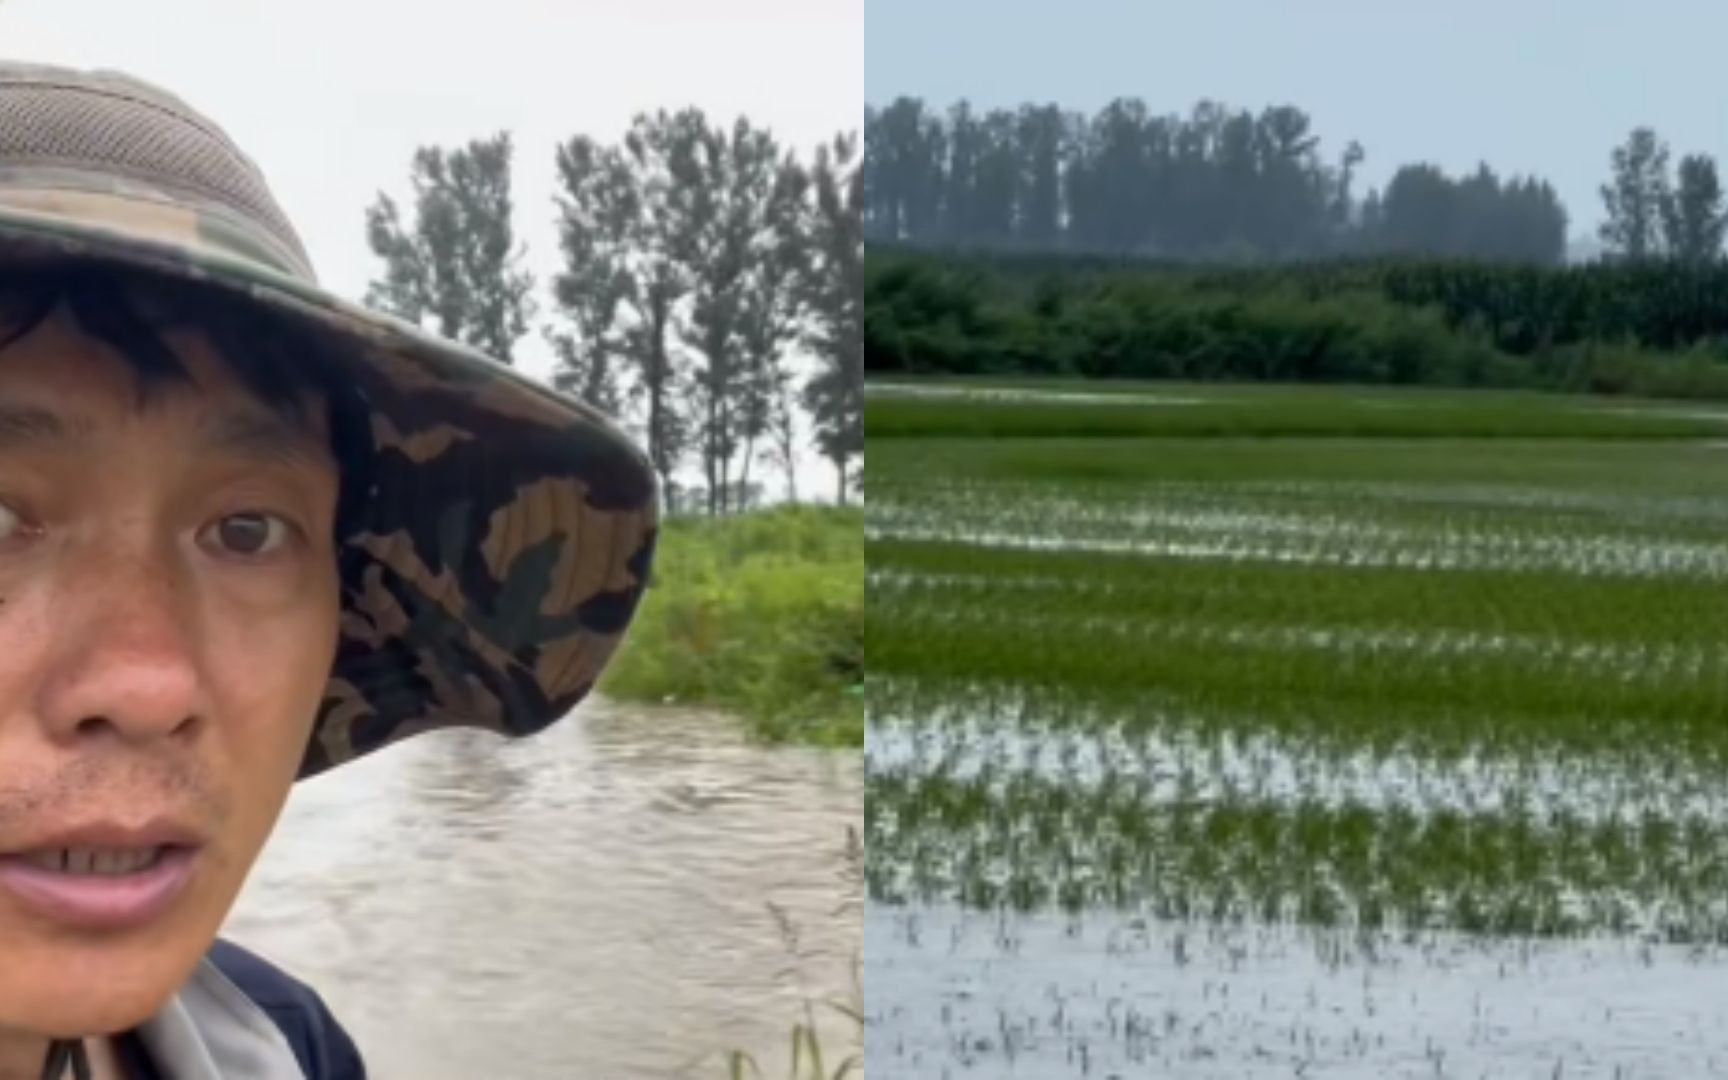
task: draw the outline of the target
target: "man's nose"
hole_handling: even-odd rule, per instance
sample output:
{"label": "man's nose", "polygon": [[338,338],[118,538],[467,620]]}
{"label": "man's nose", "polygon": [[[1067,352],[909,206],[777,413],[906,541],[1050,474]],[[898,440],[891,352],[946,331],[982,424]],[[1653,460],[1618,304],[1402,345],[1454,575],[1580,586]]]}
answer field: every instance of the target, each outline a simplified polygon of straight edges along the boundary
{"label": "man's nose", "polygon": [[107,726],[129,740],[147,741],[172,735],[190,726],[206,711],[203,686],[194,649],[194,616],[187,589],[167,558],[129,559],[124,566],[110,560],[106,571],[83,578],[88,587],[66,600],[61,612],[48,615],[56,624],[48,630],[54,643],[47,673],[39,686],[39,714],[57,741]]}

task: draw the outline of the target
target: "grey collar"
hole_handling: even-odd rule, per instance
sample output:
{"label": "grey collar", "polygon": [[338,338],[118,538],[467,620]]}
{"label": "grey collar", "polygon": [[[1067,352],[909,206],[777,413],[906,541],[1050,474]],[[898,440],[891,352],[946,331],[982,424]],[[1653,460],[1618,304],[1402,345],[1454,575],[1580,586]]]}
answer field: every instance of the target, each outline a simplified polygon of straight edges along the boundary
{"label": "grey collar", "polygon": [[154,1064],[166,1076],[183,1080],[307,1080],[289,1044],[276,1024],[206,958],[176,995],[158,1013],[139,1027],[139,1036]]}

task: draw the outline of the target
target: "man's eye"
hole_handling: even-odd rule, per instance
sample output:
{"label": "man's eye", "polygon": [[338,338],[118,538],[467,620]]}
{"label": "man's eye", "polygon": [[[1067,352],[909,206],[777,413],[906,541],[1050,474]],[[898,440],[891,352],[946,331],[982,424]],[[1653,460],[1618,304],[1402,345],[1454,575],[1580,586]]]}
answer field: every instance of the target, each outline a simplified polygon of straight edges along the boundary
{"label": "man's eye", "polygon": [[0,542],[29,538],[39,531],[25,515],[4,502],[0,500]]}
{"label": "man's eye", "polygon": [[230,553],[247,556],[256,556],[273,552],[288,536],[288,526],[282,519],[265,513],[243,513],[224,517],[214,524],[213,539],[219,546]]}

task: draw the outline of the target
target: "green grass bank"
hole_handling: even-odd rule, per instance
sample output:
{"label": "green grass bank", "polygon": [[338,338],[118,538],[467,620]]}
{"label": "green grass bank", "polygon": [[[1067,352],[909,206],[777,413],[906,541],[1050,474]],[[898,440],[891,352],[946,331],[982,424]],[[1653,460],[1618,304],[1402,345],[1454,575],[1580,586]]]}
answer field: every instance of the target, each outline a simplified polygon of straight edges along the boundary
{"label": "green grass bank", "polygon": [[769,741],[853,747],[863,744],[863,517],[857,508],[782,507],[723,518],[677,517],[666,521],[656,560],[655,578],[628,639],[601,683],[601,691],[620,700],[714,706],[742,715],[755,735]]}

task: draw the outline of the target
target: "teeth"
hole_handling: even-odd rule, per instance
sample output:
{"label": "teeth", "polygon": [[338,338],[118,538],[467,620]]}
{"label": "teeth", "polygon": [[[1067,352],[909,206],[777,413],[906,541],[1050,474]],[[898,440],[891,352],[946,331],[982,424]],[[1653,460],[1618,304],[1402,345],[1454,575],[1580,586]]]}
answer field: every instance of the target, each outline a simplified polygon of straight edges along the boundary
{"label": "teeth", "polygon": [[64,849],[34,853],[24,856],[27,861],[46,869],[73,874],[111,876],[120,876],[138,872],[154,865],[162,855],[162,849],[113,851],[93,849]]}

